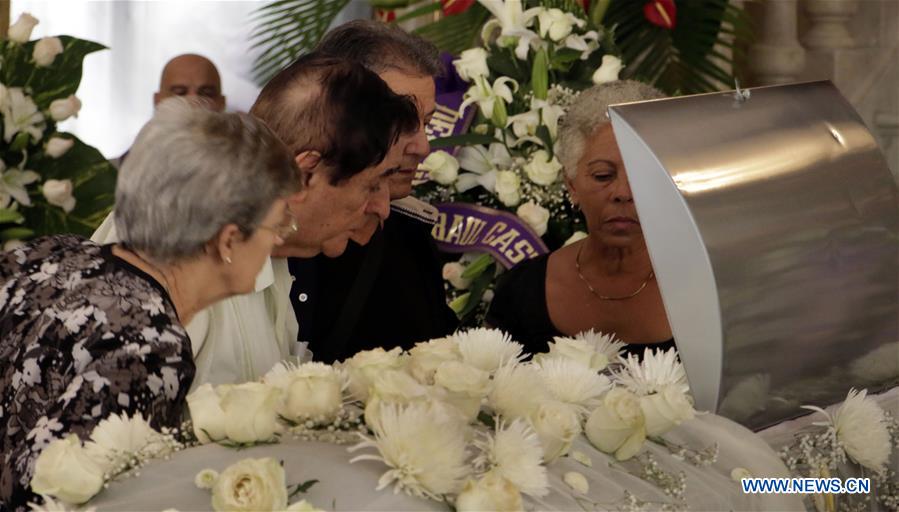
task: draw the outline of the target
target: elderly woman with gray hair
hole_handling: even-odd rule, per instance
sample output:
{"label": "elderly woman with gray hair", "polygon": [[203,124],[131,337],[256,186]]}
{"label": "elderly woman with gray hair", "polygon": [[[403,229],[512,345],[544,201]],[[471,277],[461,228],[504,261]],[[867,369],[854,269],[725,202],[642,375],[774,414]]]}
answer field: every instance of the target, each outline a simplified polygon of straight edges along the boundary
{"label": "elderly woman with gray hair", "polygon": [[531,353],[546,352],[550,340],[557,336],[571,336],[590,329],[614,335],[627,343],[626,350],[641,357],[645,347],[666,349],[673,346],[673,340],[640,225],[623,162],[607,112],[609,105],[661,98],[663,94],[649,86],[635,81],[619,81],[592,87],[579,95],[561,122],[556,150],[565,171],[565,180],[572,202],[585,216],[588,233],[587,237],[551,253],[520,264],[500,279],[487,319],[488,324],[507,331]]}
{"label": "elderly woman with gray hair", "polygon": [[297,168],[287,148],[262,122],[246,114],[210,112],[180,99],[166,100],[140,132],[117,180],[115,221],[121,243],[102,246],[70,234],[41,238],[0,256],[0,432],[0,500],[12,509],[23,507],[30,498],[29,483],[37,456],[52,440],[70,433],[86,436],[99,421],[112,414],[141,414],[157,427],[180,425],[184,399],[195,373],[190,341],[183,327],[197,311],[225,297],[251,291],[263,262],[295,227],[284,199],[301,185]]}

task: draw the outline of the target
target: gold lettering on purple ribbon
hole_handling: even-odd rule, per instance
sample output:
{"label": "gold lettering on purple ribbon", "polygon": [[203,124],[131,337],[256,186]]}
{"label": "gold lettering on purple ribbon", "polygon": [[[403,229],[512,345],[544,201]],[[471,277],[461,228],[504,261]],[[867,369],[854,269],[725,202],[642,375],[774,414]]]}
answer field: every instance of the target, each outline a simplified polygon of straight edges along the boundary
{"label": "gold lettering on purple ribbon", "polygon": [[460,118],[460,114],[458,111],[443,105],[437,105],[434,113],[430,121],[426,127],[426,135],[430,138],[440,138],[452,135],[457,122]]}

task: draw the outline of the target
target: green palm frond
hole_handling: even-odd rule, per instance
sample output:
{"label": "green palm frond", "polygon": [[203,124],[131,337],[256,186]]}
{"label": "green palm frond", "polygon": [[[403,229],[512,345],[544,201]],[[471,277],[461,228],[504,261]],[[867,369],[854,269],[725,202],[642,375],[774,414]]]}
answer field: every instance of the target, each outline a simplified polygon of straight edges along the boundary
{"label": "green palm frond", "polygon": [[441,50],[457,55],[463,51],[478,44],[481,28],[490,16],[489,11],[479,4],[474,4],[465,12],[451,16],[446,16],[437,21],[414,30],[415,33],[432,42]]}
{"label": "green palm frond", "polygon": [[615,41],[627,66],[623,76],[647,82],[670,94],[690,94],[731,88],[734,83],[733,61],[741,59],[743,46],[750,36],[748,19],[742,9],[736,7],[727,0],[676,0],[677,23],[674,29],[670,30],[650,24],[645,18],[643,12],[644,2],[612,1],[603,21],[604,26],[615,26]]}
{"label": "green palm frond", "polygon": [[279,71],[302,54],[311,50],[316,45],[340,11],[348,4],[350,0],[277,0],[261,7],[252,14],[251,21],[255,26],[250,37],[252,48],[261,50],[254,63],[254,77],[259,84],[266,82]]}

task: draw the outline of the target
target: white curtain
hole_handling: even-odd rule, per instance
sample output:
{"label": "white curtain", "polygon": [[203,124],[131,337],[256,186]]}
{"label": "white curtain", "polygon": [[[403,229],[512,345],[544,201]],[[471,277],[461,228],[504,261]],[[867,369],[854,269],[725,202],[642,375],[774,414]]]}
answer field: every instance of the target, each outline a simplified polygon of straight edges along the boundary
{"label": "white curtain", "polygon": [[[69,35],[101,43],[110,49],[90,55],[85,59],[82,83],[77,94],[83,104],[79,118],[62,123],[60,130],[74,133],[87,143],[96,147],[109,158],[117,157],[129,147],[140,128],[152,115],[152,95],[157,91],[162,68],[169,59],[182,53],[198,53],[211,59],[219,69],[229,110],[248,111],[260,89],[252,80],[253,55],[249,49],[248,37],[252,28],[250,16],[262,3],[258,1],[95,1],[73,0],[12,0],[10,16],[13,22],[21,12],[29,12],[40,20],[31,38],[60,35]],[[368,1],[352,1],[335,23],[369,16]]]}

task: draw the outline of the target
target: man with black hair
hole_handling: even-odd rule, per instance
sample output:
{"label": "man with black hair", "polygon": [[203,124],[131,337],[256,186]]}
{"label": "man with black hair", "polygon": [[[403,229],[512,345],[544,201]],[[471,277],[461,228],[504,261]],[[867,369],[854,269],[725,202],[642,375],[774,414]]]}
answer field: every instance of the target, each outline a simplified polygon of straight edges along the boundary
{"label": "man with black hair", "polygon": [[420,124],[418,132],[399,138],[403,153],[400,168],[389,177],[391,214],[378,231],[378,219],[369,216],[367,229],[375,233],[367,246],[351,244],[340,258],[289,259],[289,267],[295,279],[290,297],[300,325],[300,340],[308,342],[314,359],[328,363],[347,358],[359,351],[374,348],[410,347],[417,342],[450,334],[457,326],[457,319],[446,303],[439,259],[430,231],[436,219],[436,209],[410,196],[417,166],[431,151],[424,130],[435,110],[435,77],[445,72],[437,50],[432,44],[395,26],[368,20],[356,20],[337,27],[324,36],[315,51],[358,62],[378,74],[396,93],[413,97],[418,108]]}

